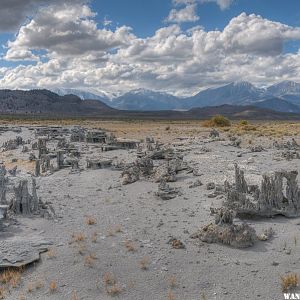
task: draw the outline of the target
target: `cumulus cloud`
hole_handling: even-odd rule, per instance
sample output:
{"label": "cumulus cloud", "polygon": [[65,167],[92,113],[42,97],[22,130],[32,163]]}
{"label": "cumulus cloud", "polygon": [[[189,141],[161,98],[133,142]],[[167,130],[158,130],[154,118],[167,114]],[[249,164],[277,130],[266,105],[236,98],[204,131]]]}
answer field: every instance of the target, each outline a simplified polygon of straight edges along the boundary
{"label": "cumulus cloud", "polygon": [[[179,24],[165,25],[148,38],[141,38],[132,34],[129,28],[125,26],[111,30],[99,28],[95,21],[94,13],[87,4],[66,4],[62,5],[52,5],[44,9],[40,9],[31,21],[21,27],[14,40],[8,43],[5,57],[9,60],[37,60],[30,65],[5,68],[0,69],[0,88],[45,88],[58,87],[81,88],[114,92],[125,91],[141,87],[184,95],[190,95],[205,87],[242,79],[258,84],[265,84],[283,79],[300,80],[300,53],[282,53],[283,46],[287,41],[300,40],[300,28],[272,21],[253,14],[249,15],[243,13],[231,20],[223,30],[206,31],[200,25],[183,31]],[[184,3],[188,5],[194,5],[190,2]]]}
{"label": "cumulus cloud", "polygon": [[65,57],[75,55],[87,55],[93,53],[99,57],[104,55],[106,51],[115,47],[120,47],[129,43],[134,36],[130,33],[130,28],[125,26],[118,28],[113,32],[106,29],[98,29],[96,24],[92,19],[95,15],[87,5],[71,4],[66,3],[62,5],[54,5],[41,9],[34,19],[27,24],[21,27],[15,41],[8,41],[8,50],[5,59],[10,60],[31,60],[36,58],[32,50],[44,50],[52,56],[60,55]]}
{"label": "cumulus cloud", "polygon": [[[44,0],[1,0],[0,19],[0,32],[12,32],[18,29],[20,25],[21,25],[33,15],[35,11],[41,6],[49,5],[50,1]],[[51,5],[55,4],[59,4],[61,5],[65,3],[70,3],[77,4],[88,3],[90,0],[51,0]]]}
{"label": "cumulus cloud", "polygon": [[199,17],[196,12],[197,6],[196,4],[190,4],[185,7],[181,9],[177,10],[178,9],[172,9],[169,14],[165,21],[168,22],[179,23],[190,22],[194,22],[199,20]]}

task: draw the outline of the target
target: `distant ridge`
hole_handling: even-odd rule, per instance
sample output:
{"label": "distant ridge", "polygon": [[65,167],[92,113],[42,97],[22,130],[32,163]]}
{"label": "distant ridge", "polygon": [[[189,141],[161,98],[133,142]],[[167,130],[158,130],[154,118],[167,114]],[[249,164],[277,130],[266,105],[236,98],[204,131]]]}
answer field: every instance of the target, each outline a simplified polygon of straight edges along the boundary
{"label": "distant ridge", "polygon": [[[196,108],[186,111],[165,110],[151,111],[138,111],[118,110],[110,107],[104,103],[98,100],[83,100],[74,95],[70,95],[60,96],[48,90],[33,90],[29,91],[15,90],[0,90],[0,115],[43,117],[58,117],[62,118],[69,117],[99,118],[132,119],[206,119],[217,114],[221,114],[233,119],[279,120],[300,120],[300,114],[292,113],[284,113],[264,108],[253,106],[246,106],[230,105],[226,104],[218,106],[211,106],[200,108]],[[279,99],[274,101],[283,101]]]}
{"label": "distant ridge", "polygon": [[70,95],[60,96],[48,90],[32,90],[28,91],[16,90],[0,90],[0,113],[5,114],[18,115],[16,114],[33,115],[80,115],[90,115],[88,116],[102,114],[115,111],[114,109],[97,100],[83,100],[74,95]]}

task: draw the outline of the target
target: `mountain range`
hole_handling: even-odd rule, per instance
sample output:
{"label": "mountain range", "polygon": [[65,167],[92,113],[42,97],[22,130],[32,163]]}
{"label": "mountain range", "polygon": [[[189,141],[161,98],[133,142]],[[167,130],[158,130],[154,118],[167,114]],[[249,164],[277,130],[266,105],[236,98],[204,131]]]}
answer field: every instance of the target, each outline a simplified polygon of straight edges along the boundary
{"label": "mountain range", "polygon": [[96,99],[101,101],[113,108],[121,110],[149,111],[168,110],[189,110],[193,108],[212,106],[217,106],[225,104],[236,105],[241,106],[250,105],[282,112],[300,113],[300,84],[292,81],[284,81],[270,86],[266,88],[259,88],[248,82],[242,81],[230,83],[226,85],[214,88],[210,88],[202,91],[193,96],[182,98],[165,93],[143,89],[133,90],[119,96],[110,97],[104,93],[96,94],[73,89],[60,89],[55,91],[59,94],[64,95],[72,93],[83,99]]}
{"label": "mountain range", "polygon": [[285,100],[278,98],[262,101],[258,104],[267,106],[258,107],[251,105],[234,105],[226,104],[214,106],[208,106],[200,108],[193,108],[189,110],[160,110],[154,111],[118,110],[111,107],[99,100],[84,100],[77,96],[72,94],[61,96],[51,91],[45,90],[31,90],[27,91],[21,90],[0,90],[0,116],[14,116],[34,118],[67,118],[102,118],[113,119],[181,119],[206,119],[217,114],[221,114],[232,119],[283,120],[300,120],[300,114],[288,112],[280,112],[269,109],[269,106],[275,107],[274,102],[283,101],[289,110],[289,105],[293,108],[293,104],[287,104]]}

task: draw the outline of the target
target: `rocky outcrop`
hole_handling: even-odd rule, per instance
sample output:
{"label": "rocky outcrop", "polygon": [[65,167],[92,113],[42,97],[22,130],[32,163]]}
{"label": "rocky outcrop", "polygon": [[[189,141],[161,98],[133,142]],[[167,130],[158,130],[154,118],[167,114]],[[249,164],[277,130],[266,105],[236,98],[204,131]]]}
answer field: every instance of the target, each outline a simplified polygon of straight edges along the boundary
{"label": "rocky outcrop", "polygon": [[[21,215],[25,216],[40,215],[38,216],[53,218],[55,215],[54,209],[52,207],[49,203],[44,203],[38,198],[36,184],[36,179],[32,177],[10,177],[6,175],[6,170],[3,165],[0,169],[0,192],[1,200],[0,204],[2,208],[2,219],[7,215]],[[9,200],[6,199],[6,194],[9,193]]]}
{"label": "rocky outcrop", "polygon": [[40,258],[40,253],[47,251],[52,242],[44,240],[38,236],[27,237],[10,237],[0,242],[0,268],[21,267],[29,264],[39,260]]}
{"label": "rocky outcrop", "polygon": [[158,191],[154,194],[158,197],[163,200],[169,200],[174,198],[182,194],[180,190],[180,189],[174,187],[170,187],[165,181],[163,181],[159,184],[158,189]]}
{"label": "rocky outcrop", "polygon": [[293,137],[290,141],[282,142],[281,143],[277,141],[276,140],[273,144],[274,148],[278,149],[279,150],[286,150],[284,149],[293,150],[300,150],[300,145],[298,145],[298,144],[294,138]]}
{"label": "rocky outcrop", "polygon": [[20,145],[23,145],[23,141],[22,137],[18,136],[14,139],[8,140],[7,142],[3,143],[2,147],[3,149],[3,151],[8,151],[17,149]]}
{"label": "rocky outcrop", "polygon": [[207,225],[202,228],[197,232],[190,237],[194,238],[198,238],[202,241],[208,243],[218,243],[228,245],[237,248],[244,248],[249,247],[253,245],[257,238],[255,230],[246,223],[238,224],[234,224],[233,220],[234,218],[234,212],[226,208],[222,207],[223,208],[218,209],[215,216],[215,222]]}
{"label": "rocky outcrop", "polygon": [[152,159],[146,156],[144,157],[138,158],[135,162],[124,166],[124,168],[121,177],[122,175],[122,184],[125,185],[136,182],[137,181],[142,177],[146,178],[152,175],[153,171],[153,163]]}
{"label": "rocky outcrop", "polygon": [[245,180],[244,173],[236,164],[235,166],[235,184],[231,186],[227,184],[226,191],[227,189],[227,199],[224,203],[225,206],[236,211],[238,216],[249,215],[253,215],[270,217],[276,215],[283,215],[287,217],[295,217],[300,215],[300,191],[296,179],[299,171],[277,171],[270,175],[266,174],[263,177],[260,187],[255,185],[249,186]]}

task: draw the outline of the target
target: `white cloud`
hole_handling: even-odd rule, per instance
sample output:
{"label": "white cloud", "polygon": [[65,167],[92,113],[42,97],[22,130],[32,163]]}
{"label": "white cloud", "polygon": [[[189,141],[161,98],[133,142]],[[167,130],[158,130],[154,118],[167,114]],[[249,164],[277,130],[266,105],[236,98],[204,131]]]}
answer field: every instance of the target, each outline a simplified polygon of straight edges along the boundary
{"label": "white cloud", "polygon": [[8,50],[5,58],[8,60],[31,60],[35,57],[32,50],[44,50],[52,56],[73,56],[95,54],[99,57],[103,56],[107,50],[128,44],[134,36],[130,32],[130,28],[125,26],[118,28],[113,32],[106,29],[98,29],[96,24],[92,19],[95,15],[87,5],[73,4],[65,4],[63,5],[54,5],[41,9],[34,19],[27,24],[21,27],[15,41],[8,41]]}
{"label": "white cloud", "polygon": [[219,5],[219,7],[223,10],[228,8],[234,1],[235,0],[199,0],[203,3],[208,2],[214,2]]}
{"label": "white cloud", "polygon": [[300,52],[286,54],[282,51],[284,43],[288,41],[300,40],[300,28],[289,26],[254,15],[241,14],[231,20],[223,30],[207,31],[198,25],[184,32],[177,23],[158,29],[152,37],[141,38],[134,36],[126,26],[111,30],[100,28],[96,24],[93,11],[87,5],[67,3],[63,5],[53,5],[39,11],[29,23],[22,26],[14,41],[8,43],[6,58],[17,60],[37,60],[32,65],[4,68],[0,69],[0,88],[42,88],[61,87],[90,88],[113,92],[124,91],[141,87],[175,93],[182,95],[193,93],[204,87],[242,79],[258,84],[270,83],[283,79],[300,80]]}
{"label": "white cloud", "polygon": [[173,4],[176,5],[189,5],[197,3],[201,3],[201,4],[209,2],[213,2],[217,4],[222,10],[226,9],[236,0],[173,0]]}
{"label": "white cloud", "polygon": [[1,0],[0,19],[0,32],[11,32],[18,29],[18,27],[31,17],[38,8],[40,6],[46,6],[51,3],[51,5],[55,4],[62,5],[69,3],[74,4],[81,4],[88,3],[90,0],[53,0],[49,1],[45,0]]}
{"label": "white cloud", "polygon": [[197,5],[195,4],[190,4],[185,7],[181,9],[177,10],[178,9],[172,9],[169,14],[165,21],[168,22],[179,23],[190,22],[194,22],[199,20],[199,18],[196,11],[197,9]]}

